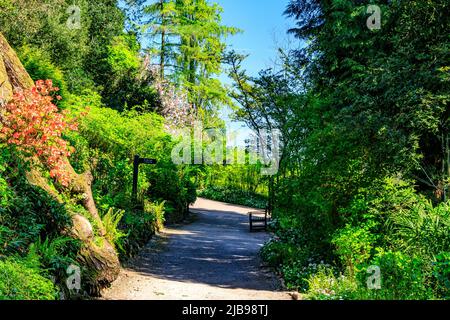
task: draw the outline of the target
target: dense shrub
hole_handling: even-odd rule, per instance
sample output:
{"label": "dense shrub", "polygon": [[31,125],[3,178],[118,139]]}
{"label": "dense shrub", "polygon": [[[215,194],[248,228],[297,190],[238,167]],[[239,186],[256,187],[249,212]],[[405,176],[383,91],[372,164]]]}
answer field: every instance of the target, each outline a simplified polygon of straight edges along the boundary
{"label": "dense shrub", "polygon": [[34,257],[45,270],[47,274],[51,275],[55,282],[63,292],[67,291],[65,284],[67,277],[67,268],[72,265],[77,264],[77,255],[82,246],[81,241],[64,236],[57,236],[53,238],[45,238],[45,241],[40,238],[35,242],[30,245],[28,256]]}
{"label": "dense shrub", "polygon": [[6,177],[7,166],[8,166],[9,151],[6,145],[0,142],[0,210],[6,206],[12,197],[13,193],[7,182]]}
{"label": "dense shrub", "polygon": [[306,293],[306,298],[314,300],[345,300],[356,299],[358,298],[357,294],[358,288],[356,283],[353,278],[342,275],[336,275],[336,271],[332,267],[326,266],[319,266],[314,274],[309,275],[306,281],[308,284],[308,289]]}
{"label": "dense shrub", "polygon": [[308,289],[312,291],[314,290],[313,286],[309,280],[314,276],[314,277],[325,269],[330,269],[331,271],[331,266],[321,261],[317,263],[312,260],[313,259],[308,259],[308,263],[303,262],[302,260],[298,260],[291,263],[286,264],[281,267],[281,271],[287,287],[288,289],[292,290],[292,289],[304,292]]}
{"label": "dense shrub", "polygon": [[110,207],[106,214],[103,215],[102,218],[103,225],[105,229],[106,234],[106,238],[115,246],[122,251],[124,250],[121,244],[122,239],[127,236],[127,235],[118,228],[119,224],[123,217],[125,212],[124,210],[116,210]]}
{"label": "dense shrub", "polygon": [[[366,290],[361,290],[363,295],[369,299],[388,300],[419,300],[432,298],[433,294],[432,289],[427,282],[427,276],[425,272],[424,263],[420,258],[411,257],[401,252],[379,250],[370,263],[359,273],[360,287]],[[381,276],[381,288],[377,290],[372,290],[365,288],[367,281],[367,267],[371,265],[376,266],[380,268]]]}
{"label": "dense shrub", "polygon": [[29,185],[23,178],[14,177],[10,180],[14,182],[16,194],[14,192],[6,205],[0,208],[0,224],[2,225],[4,238],[0,247],[0,254],[4,250],[10,253],[19,253],[23,254],[27,252],[29,245],[37,241],[43,235],[53,238],[57,237],[65,230],[71,226],[71,220],[70,215],[65,206],[57,201],[46,192],[34,186]]}
{"label": "dense shrub", "polygon": [[[295,216],[282,215],[273,225],[276,237],[267,243],[262,251],[263,258],[282,273],[288,287],[304,291],[313,299],[425,299],[448,296],[448,257],[442,252],[448,252],[450,235],[448,203],[433,204],[422,195],[418,194],[410,183],[397,178],[376,181],[368,188],[362,188],[345,207],[339,209],[342,222],[333,233],[325,237],[325,242],[329,242],[332,254],[328,254],[328,250],[312,245],[308,239],[311,233],[301,233],[302,225],[309,225],[311,221],[296,221]],[[381,271],[381,290],[371,290],[367,288],[367,269],[371,266],[378,266]],[[311,270],[311,263],[319,265],[320,259],[331,263],[320,270]]]}
{"label": "dense shrub", "polygon": [[372,251],[376,236],[366,229],[347,225],[346,227],[339,229],[331,241],[336,247],[336,254],[352,276],[357,266],[367,261],[372,255]]}
{"label": "dense shrub", "polygon": [[41,275],[41,272],[37,266],[29,263],[28,261],[11,259],[0,261],[0,300],[53,300],[57,298],[57,290],[51,281]]}
{"label": "dense shrub", "polygon": [[261,255],[267,264],[274,267],[287,265],[294,264],[299,260],[299,254],[298,254],[301,250],[296,244],[284,242],[277,238],[274,238],[267,242],[261,251]]}
{"label": "dense shrub", "polygon": [[[0,296],[4,299],[54,299],[56,291],[52,282],[43,277],[53,277],[58,284],[64,283],[66,276],[66,268],[74,262],[80,247],[78,243],[72,239],[59,236],[71,226],[72,220],[67,206],[61,203],[46,191],[40,188],[29,184],[25,177],[25,172],[29,170],[29,164],[21,159],[22,155],[16,150],[10,146],[3,144],[0,154],[0,187],[0,205],[0,257],[16,257],[0,261]],[[47,172],[46,178],[51,181]]]}
{"label": "dense shrub", "polygon": [[437,285],[436,289],[437,293],[445,299],[450,299],[450,252],[440,253],[436,258],[436,262],[434,263],[434,267],[433,274],[437,281]]}
{"label": "dense shrub", "polygon": [[77,106],[92,102],[90,111],[80,124],[81,138],[74,136],[70,138],[75,144],[76,150],[80,144],[80,152],[73,155],[76,160],[76,167],[85,168],[90,163],[96,163],[93,171],[95,179],[94,186],[94,191],[99,207],[106,210],[110,207],[126,209],[134,205],[130,203],[133,173],[133,159],[135,155],[157,159],[158,163],[154,166],[141,166],[139,180],[139,197],[141,204],[145,198],[160,202],[165,201],[168,220],[178,220],[184,217],[188,205],[196,200],[196,188],[190,172],[173,164],[171,157],[171,151],[175,143],[165,131],[163,118],[153,113],[140,113],[136,111],[125,111],[121,113],[114,110],[102,107],[100,99],[94,95],[90,95],[85,98],[77,98],[86,100],[86,102],[75,101],[73,108],[75,113],[81,112]]}
{"label": "dense shrub", "polygon": [[149,181],[148,196],[160,202],[165,200],[166,220],[169,223],[177,222],[187,217],[188,213],[188,206],[196,201],[197,195],[195,184],[188,168],[179,168],[179,170],[173,170],[173,163],[163,163],[154,170],[149,177]]}
{"label": "dense shrub", "polygon": [[374,259],[371,261],[372,265],[380,268],[380,288],[372,287],[368,286],[369,277],[371,274],[367,272],[370,265],[360,266],[359,274],[355,277],[340,273],[335,269],[329,266],[320,267],[317,272],[309,276],[306,297],[311,299],[328,300],[345,300],[349,299],[366,300],[416,300],[429,299],[434,297],[431,288],[426,284],[427,279],[423,271],[422,260],[415,258],[411,258],[399,252],[385,252],[381,250],[376,254]]}
{"label": "dense shrub", "polygon": [[156,104],[157,94],[153,87],[153,74],[143,67],[143,60],[140,54],[140,44],[134,35],[128,34],[123,34],[112,39],[111,44],[106,47],[106,56],[103,62],[107,65],[110,72],[106,78],[97,80],[103,84],[102,92],[103,100],[110,108],[118,110],[123,110],[127,108],[134,108],[143,111],[150,112],[156,110]]}
{"label": "dense shrub", "polygon": [[387,226],[386,240],[393,244],[394,247],[406,253],[418,255],[427,262],[431,262],[437,254],[449,250],[450,246],[450,203],[441,203],[435,206],[427,199],[422,196],[416,196],[413,203],[408,208],[401,208],[394,214],[389,215]]}
{"label": "dense shrub", "polygon": [[156,231],[160,231],[162,228],[165,220],[164,215],[165,208],[164,210],[165,203],[155,204],[145,200],[143,211],[137,212],[127,210],[121,223],[121,229],[128,231],[127,236],[122,239],[121,244],[124,249],[122,254],[125,258],[137,254],[142,247],[147,244],[147,243]]}
{"label": "dense shrub", "polygon": [[[76,150],[71,159],[73,166],[80,172],[90,170],[94,176],[93,191],[97,206],[103,216],[111,227],[110,233],[123,258],[133,255],[150,239],[154,232],[162,227],[163,221],[176,222],[184,218],[187,213],[187,206],[196,200],[196,188],[190,171],[174,165],[171,159],[171,150],[175,143],[165,131],[163,118],[153,113],[142,113],[135,110],[128,110],[120,112],[105,107],[97,93],[87,90],[83,96],[71,96],[69,109],[77,116],[84,111],[84,106],[89,105],[89,112],[80,120],[80,132],[73,132],[67,135],[67,139],[73,144]],[[136,203],[132,198],[133,160],[135,155],[157,159],[157,164],[151,166],[141,165],[138,183],[138,198]],[[115,213],[122,212],[120,219],[117,214],[112,217],[110,209],[115,208]]]}
{"label": "dense shrub", "polygon": [[[27,46],[23,46],[18,52],[20,59],[31,78],[35,81],[44,79],[48,79],[52,80],[54,86],[60,89],[56,94],[52,94],[56,97],[57,94],[65,98],[66,90],[67,90],[66,85],[64,78],[63,72],[59,68],[54,65],[50,59],[49,55],[41,49]],[[55,102],[59,105],[59,100]]]}

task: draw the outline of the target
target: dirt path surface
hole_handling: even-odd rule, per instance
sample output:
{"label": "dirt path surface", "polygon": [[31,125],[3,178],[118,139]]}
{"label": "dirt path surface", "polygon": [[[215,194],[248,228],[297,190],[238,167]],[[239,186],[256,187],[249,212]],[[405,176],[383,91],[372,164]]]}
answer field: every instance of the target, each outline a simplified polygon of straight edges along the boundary
{"label": "dirt path surface", "polygon": [[198,300],[256,300],[291,299],[287,293],[279,291],[280,283],[270,271],[261,268],[257,253],[269,236],[265,232],[252,233],[248,232],[248,222],[247,213],[253,209],[203,199],[199,199],[191,209],[196,216],[196,221],[188,225],[167,228],[150,243],[121,273],[118,279],[103,295],[105,299],[130,300],[183,300],[187,299]]}

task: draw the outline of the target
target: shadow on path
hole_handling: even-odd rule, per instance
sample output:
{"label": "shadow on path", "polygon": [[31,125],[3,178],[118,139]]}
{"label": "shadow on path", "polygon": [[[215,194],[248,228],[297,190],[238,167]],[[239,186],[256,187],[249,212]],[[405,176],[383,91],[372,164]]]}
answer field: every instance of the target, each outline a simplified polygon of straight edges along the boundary
{"label": "shadow on path", "polygon": [[[272,292],[280,289],[280,284],[277,278],[270,272],[261,268],[261,264],[258,253],[265,242],[270,238],[266,232],[249,233],[247,212],[254,209],[211,201],[200,198],[191,210],[196,216],[196,222],[186,225],[168,228],[140,254],[128,268],[128,271],[139,276],[138,282],[145,282],[148,290],[152,290],[162,295],[171,296],[177,289],[183,297],[194,298],[204,298],[203,293],[193,290],[208,290],[207,296],[221,297],[221,292],[216,290],[236,289],[245,294],[244,298],[259,298],[258,291]],[[259,296],[272,300],[274,297]],[[122,297],[114,294],[112,296]]]}

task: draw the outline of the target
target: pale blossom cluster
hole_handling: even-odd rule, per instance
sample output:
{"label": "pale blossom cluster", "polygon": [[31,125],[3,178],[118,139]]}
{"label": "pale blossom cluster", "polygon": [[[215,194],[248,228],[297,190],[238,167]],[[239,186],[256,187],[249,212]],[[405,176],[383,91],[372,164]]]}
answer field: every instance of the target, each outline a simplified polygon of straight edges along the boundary
{"label": "pale blossom cluster", "polygon": [[182,89],[178,88],[173,84],[166,80],[163,80],[161,76],[160,77],[161,72],[160,68],[156,66],[152,66],[148,68],[154,77],[154,87],[158,94],[160,105],[160,114],[166,118],[166,129],[170,132],[175,132],[176,128],[188,127],[193,125],[196,119],[194,109],[190,103],[189,104],[187,93]]}

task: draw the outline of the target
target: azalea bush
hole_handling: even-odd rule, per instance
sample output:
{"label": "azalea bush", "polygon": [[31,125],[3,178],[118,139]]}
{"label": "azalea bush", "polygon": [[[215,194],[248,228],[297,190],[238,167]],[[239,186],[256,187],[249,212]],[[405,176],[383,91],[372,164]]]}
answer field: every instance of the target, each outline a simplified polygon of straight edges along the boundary
{"label": "azalea bush", "polygon": [[[64,170],[66,158],[70,156],[74,150],[62,137],[63,132],[67,130],[77,130],[77,123],[68,120],[65,113],[59,111],[57,106],[53,102],[52,94],[60,89],[54,86],[51,80],[42,81],[40,79],[32,89],[20,91],[15,93],[12,99],[5,107],[5,111],[0,120],[0,140],[6,141],[7,145],[13,145],[27,157],[32,157],[36,156],[48,167],[51,177],[56,179],[62,186],[67,186],[71,177],[68,172]],[[56,99],[62,99],[57,94]]]}

